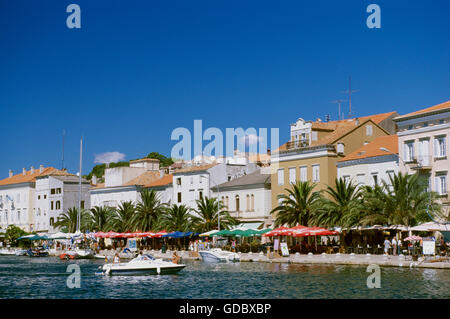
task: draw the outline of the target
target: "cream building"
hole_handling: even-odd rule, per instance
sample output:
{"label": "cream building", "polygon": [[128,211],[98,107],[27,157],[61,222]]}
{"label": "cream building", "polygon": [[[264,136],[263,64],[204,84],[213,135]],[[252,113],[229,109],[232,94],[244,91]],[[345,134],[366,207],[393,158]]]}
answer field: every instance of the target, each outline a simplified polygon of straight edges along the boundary
{"label": "cream building", "polygon": [[444,212],[448,215],[450,206],[449,191],[450,182],[449,181],[450,159],[449,148],[450,126],[450,100],[446,102],[423,109],[401,116],[394,118],[394,120],[398,126],[398,147],[401,160],[400,166],[400,170],[409,174],[413,174],[417,172],[429,179],[429,188],[433,191],[439,194],[440,200],[444,207]]}

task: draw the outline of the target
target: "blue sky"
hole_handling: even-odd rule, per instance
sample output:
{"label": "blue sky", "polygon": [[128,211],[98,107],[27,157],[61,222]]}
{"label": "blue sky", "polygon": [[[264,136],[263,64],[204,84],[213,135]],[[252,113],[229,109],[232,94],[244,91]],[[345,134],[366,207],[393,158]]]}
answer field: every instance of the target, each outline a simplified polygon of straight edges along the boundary
{"label": "blue sky", "polygon": [[[310,121],[329,114],[333,120],[337,118],[337,106],[330,101],[347,98],[341,91],[348,89],[348,76],[352,76],[352,88],[359,89],[352,98],[355,115],[366,115],[394,110],[403,114],[448,100],[450,91],[450,36],[450,1],[252,1],[248,0],[144,1],[57,0],[25,1],[0,0],[0,133],[1,139],[0,178],[7,177],[8,168],[20,173],[22,167],[61,166],[62,130],[66,131],[65,156],[66,167],[72,172],[78,171],[80,135],[84,136],[83,173],[87,173],[94,164],[95,155],[107,152],[125,153],[125,159],[135,159],[154,151],[169,155],[176,142],[170,140],[171,131],[177,127],[193,128],[194,119],[203,119],[203,128],[252,127],[279,128],[281,143],[289,138],[289,125],[300,117]],[[81,6],[81,29],[67,29],[66,24],[66,8],[71,2]],[[366,8],[372,2],[381,7],[381,29],[369,29],[366,25]]]}

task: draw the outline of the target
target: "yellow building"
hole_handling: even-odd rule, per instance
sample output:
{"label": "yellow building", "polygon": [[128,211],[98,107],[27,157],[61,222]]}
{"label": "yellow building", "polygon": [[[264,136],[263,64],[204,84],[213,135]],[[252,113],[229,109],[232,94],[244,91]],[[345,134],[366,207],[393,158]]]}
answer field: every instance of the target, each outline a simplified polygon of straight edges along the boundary
{"label": "yellow building", "polygon": [[318,184],[315,190],[325,189],[327,185],[334,185],[334,181],[337,176],[337,161],[380,136],[395,134],[396,126],[392,119],[398,115],[397,111],[375,115],[336,121],[324,122],[318,120],[314,122],[310,121],[305,121],[301,118],[291,125],[291,140],[272,153],[271,165],[272,209],[280,204],[280,195],[287,192],[284,190],[297,181],[311,181]]}

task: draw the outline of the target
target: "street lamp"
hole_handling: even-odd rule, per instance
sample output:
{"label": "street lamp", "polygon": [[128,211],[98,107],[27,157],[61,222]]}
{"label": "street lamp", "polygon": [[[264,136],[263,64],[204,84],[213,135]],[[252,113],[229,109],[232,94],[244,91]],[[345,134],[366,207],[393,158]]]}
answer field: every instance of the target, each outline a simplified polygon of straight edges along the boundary
{"label": "street lamp", "polygon": [[404,162],[399,155],[395,153],[384,147],[383,147],[378,148],[382,151],[387,152],[394,155],[398,157],[398,159],[402,162],[406,169],[406,166]]}
{"label": "street lamp", "polygon": [[[221,210],[220,203],[220,189],[218,185],[220,184],[216,183],[216,186],[218,190],[218,205],[219,209],[218,214],[218,231],[220,231],[220,208]],[[211,188],[210,181],[213,181],[213,182],[215,181],[211,179],[210,175],[208,175],[210,182],[209,180],[209,191]],[[200,174],[200,178],[204,178],[206,179],[208,178]]]}

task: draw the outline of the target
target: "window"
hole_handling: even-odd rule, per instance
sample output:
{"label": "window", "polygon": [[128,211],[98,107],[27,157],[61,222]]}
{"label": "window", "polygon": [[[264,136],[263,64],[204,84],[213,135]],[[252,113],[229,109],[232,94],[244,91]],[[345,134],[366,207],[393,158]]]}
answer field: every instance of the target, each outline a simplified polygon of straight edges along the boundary
{"label": "window", "polygon": [[236,206],[236,211],[240,211],[240,199],[239,195],[237,195],[235,196]]}
{"label": "window", "polygon": [[366,125],[366,135],[368,136],[372,136],[373,130],[373,129],[372,125]]}
{"label": "window", "polygon": [[181,186],[181,178],[177,178],[177,185],[180,186]]}
{"label": "window", "polygon": [[284,185],[284,169],[279,169],[278,172],[278,185]]}
{"label": "window", "polygon": [[251,210],[250,207],[250,196],[248,193],[246,196],[246,211],[250,211]]}
{"label": "window", "polygon": [[446,138],[445,136],[441,136],[439,137],[435,137],[435,153],[434,151],[435,157],[445,157],[446,155]]}
{"label": "window", "polygon": [[307,180],[307,166],[303,166],[301,167],[300,168],[300,179],[302,182],[306,182]]}
{"label": "window", "polygon": [[378,184],[378,173],[372,173],[373,186],[379,185]]}
{"label": "window", "polygon": [[317,131],[312,131],[312,137],[311,137],[313,141],[317,141],[318,139],[318,135]]}
{"label": "window", "polygon": [[81,201],[81,206],[80,204],[82,210],[83,209],[85,208],[85,201]]}
{"label": "window", "polygon": [[435,191],[440,195],[446,195],[447,193],[447,189],[446,174],[441,174],[443,175],[437,175],[435,178]]}
{"label": "window", "polygon": [[344,152],[344,144],[342,143],[338,143],[337,146],[337,153],[339,154],[343,154]]}
{"label": "window", "polygon": [[203,192],[201,189],[199,192],[199,199],[202,200],[203,198]]}
{"label": "window", "polygon": [[177,194],[177,199],[178,203],[181,203],[182,202],[182,198],[181,194],[183,193],[179,192]]}
{"label": "window", "polygon": [[57,194],[61,194],[61,188],[57,188],[56,191]]}
{"label": "window", "polygon": [[38,200],[40,200],[40,195],[38,195]]}
{"label": "window", "polygon": [[348,183],[350,179],[350,176],[349,175],[345,175],[344,177],[343,175],[343,179],[345,183]]}
{"label": "window", "polygon": [[281,195],[278,195],[277,197],[278,205],[282,205],[283,201],[283,199]]}
{"label": "window", "polygon": [[405,162],[409,162],[413,161],[414,155],[414,143],[413,141],[409,141],[404,143],[404,158]]}
{"label": "window", "polygon": [[254,194],[251,194],[250,199],[251,197],[250,201],[251,211],[255,211],[254,200]]}
{"label": "window", "polygon": [[313,176],[313,182],[319,182],[320,180],[320,165],[314,165],[312,166]]}
{"label": "window", "polygon": [[50,204],[51,204],[50,207],[51,205],[51,210],[55,209],[54,208],[54,203],[52,200]]}
{"label": "window", "polygon": [[52,188],[50,193],[52,194],[52,195],[56,193],[55,189],[53,188]]}
{"label": "window", "polygon": [[50,218],[49,222],[50,226],[52,226],[53,228],[54,222],[54,218],[52,218],[54,217]]}
{"label": "window", "polygon": [[296,169],[295,167],[293,168],[289,168],[289,183],[295,183],[296,181]]}
{"label": "window", "polygon": [[48,198],[47,197],[47,195],[44,195],[44,199]]}
{"label": "window", "polygon": [[[60,201],[56,201],[56,206],[55,204],[56,208],[54,209],[58,210],[61,209],[61,205]],[[83,207],[81,208],[84,208],[84,205],[82,205]]]}
{"label": "window", "polygon": [[225,198],[225,205],[228,210],[229,208],[229,198],[227,195]]}

